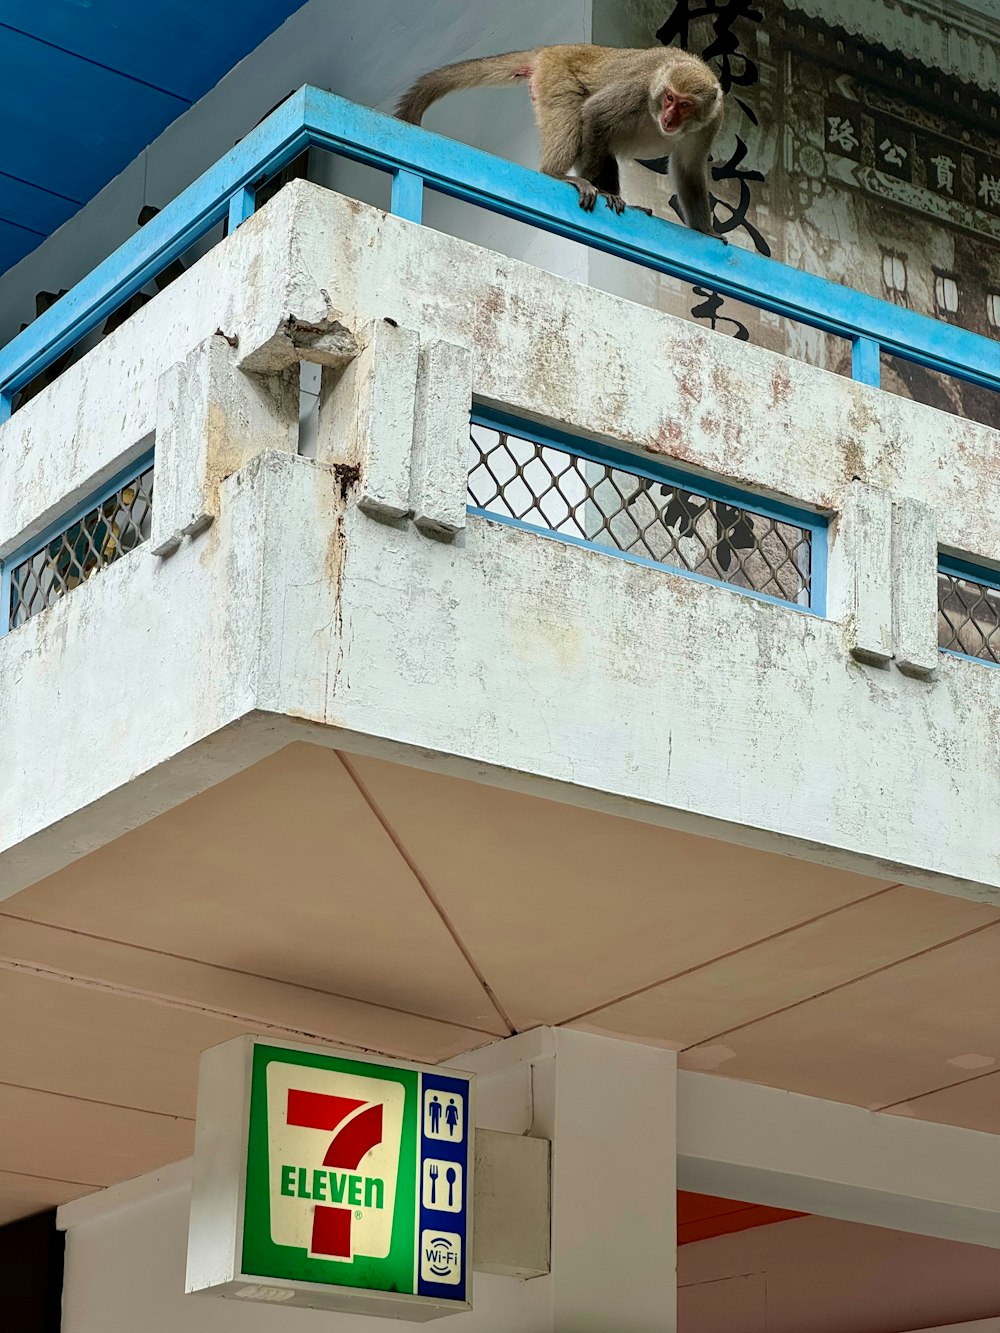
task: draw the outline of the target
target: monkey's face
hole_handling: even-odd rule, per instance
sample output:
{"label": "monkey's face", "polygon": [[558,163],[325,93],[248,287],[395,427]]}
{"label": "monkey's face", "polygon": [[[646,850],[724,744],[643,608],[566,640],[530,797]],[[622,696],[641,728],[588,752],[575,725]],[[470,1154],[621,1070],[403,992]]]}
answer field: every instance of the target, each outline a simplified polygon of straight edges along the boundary
{"label": "monkey's face", "polygon": [[695,105],[692,98],[676,91],[669,86],[663,91],[658,118],[661,131],[665,134],[670,135],[676,133],[683,128],[695,110]]}
{"label": "monkey's face", "polygon": [[722,99],[721,87],[708,70],[682,68],[674,72],[673,77],[660,88],[654,90],[651,109],[659,130],[665,137],[672,137],[701,127],[717,113]]}

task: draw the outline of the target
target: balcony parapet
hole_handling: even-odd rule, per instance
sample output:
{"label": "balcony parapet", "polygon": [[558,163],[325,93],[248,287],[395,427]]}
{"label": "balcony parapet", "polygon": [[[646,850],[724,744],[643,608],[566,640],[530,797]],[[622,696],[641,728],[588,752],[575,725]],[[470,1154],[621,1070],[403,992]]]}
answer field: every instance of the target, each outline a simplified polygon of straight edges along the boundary
{"label": "balcony parapet", "polygon": [[[937,653],[934,611],[939,550],[1000,568],[998,433],[565,280],[300,181],[293,183],[0,428],[0,464],[20,481],[0,494],[0,560],[155,444],[154,538],[0,640],[5,763],[18,771],[0,796],[5,893],[295,738],[355,749],[966,896],[994,898],[1000,881],[993,828],[1000,797],[1000,671]],[[763,600],[468,513],[469,424],[473,406],[688,477],[820,518],[829,543],[829,588],[821,615]],[[322,364],[315,459],[296,455],[297,361]]]}

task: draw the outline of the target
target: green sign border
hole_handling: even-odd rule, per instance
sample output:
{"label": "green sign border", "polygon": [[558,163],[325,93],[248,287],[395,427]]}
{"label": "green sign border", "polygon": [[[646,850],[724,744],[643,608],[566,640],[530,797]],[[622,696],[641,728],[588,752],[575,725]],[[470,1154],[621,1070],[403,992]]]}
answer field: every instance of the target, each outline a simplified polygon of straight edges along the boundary
{"label": "green sign border", "polygon": [[[419,1073],[415,1070],[400,1069],[322,1054],[256,1044],[253,1050],[242,1256],[244,1274],[337,1286],[413,1294],[415,1290],[416,1163],[418,1128]],[[306,1249],[276,1244],[270,1236],[270,1174],[266,1072],[272,1062],[329,1070],[402,1084],[405,1095],[390,1252],[385,1258],[357,1257],[352,1261],[312,1258]]]}

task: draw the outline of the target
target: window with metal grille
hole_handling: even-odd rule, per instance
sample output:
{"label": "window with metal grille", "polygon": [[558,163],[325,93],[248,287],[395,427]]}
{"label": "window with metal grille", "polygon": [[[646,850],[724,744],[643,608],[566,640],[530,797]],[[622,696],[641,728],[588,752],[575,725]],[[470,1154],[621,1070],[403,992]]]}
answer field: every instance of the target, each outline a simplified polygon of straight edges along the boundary
{"label": "window with metal grille", "polygon": [[151,525],[154,469],[151,453],[120,475],[97,496],[93,496],[4,563],[0,588],[0,633],[16,628],[61,599],[64,595],[147,540]]}
{"label": "window with metal grille", "polygon": [[665,566],[693,577],[822,615],[825,601],[826,523],[821,516],[690,476],[650,460],[477,408],[472,417],[468,489],[469,512],[649,565]]}
{"label": "window with metal grille", "polygon": [[941,650],[986,662],[1000,665],[1000,572],[969,564],[961,560],[941,556],[938,569],[938,645]]}

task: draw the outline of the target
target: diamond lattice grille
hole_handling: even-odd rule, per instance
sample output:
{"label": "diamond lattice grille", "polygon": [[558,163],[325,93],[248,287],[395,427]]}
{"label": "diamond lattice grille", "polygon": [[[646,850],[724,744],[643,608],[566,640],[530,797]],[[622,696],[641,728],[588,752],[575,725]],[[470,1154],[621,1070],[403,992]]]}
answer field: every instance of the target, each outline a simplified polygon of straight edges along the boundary
{"label": "diamond lattice grille", "polygon": [[485,513],[516,519],[539,529],[577,538],[616,552],[637,556],[801,605],[810,604],[812,531],[666,482],[662,482],[482,425],[472,424],[468,491],[470,505]]}

